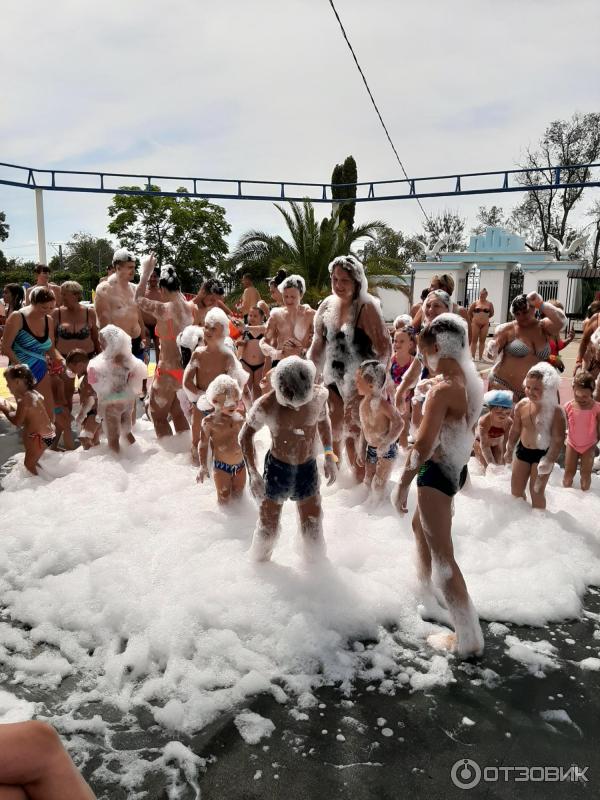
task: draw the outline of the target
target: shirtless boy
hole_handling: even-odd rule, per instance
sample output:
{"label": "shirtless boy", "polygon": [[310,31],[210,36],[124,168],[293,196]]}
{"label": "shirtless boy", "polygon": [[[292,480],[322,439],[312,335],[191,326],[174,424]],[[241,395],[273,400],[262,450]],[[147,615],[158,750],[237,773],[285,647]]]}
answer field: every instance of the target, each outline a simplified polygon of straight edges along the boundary
{"label": "shirtless boy", "polygon": [[220,308],[212,308],[206,313],[203,332],[204,333],[203,344],[197,347],[184,371],[183,380],[183,387],[189,399],[194,405],[192,412],[192,462],[198,465],[198,449],[202,419],[213,410],[205,395],[209,385],[217,376],[227,374],[236,379],[242,388],[249,377],[237,360],[232,350],[224,344],[229,325],[228,318]]}
{"label": "shirtless boy", "polygon": [[507,440],[512,424],[513,394],[507,390],[490,390],[484,396],[484,404],[488,409],[487,413],[483,414],[478,421],[478,432],[474,447],[475,455],[485,470],[489,464],[496,465],[503,465]]}
{"label": "shirtless boy", "polygon": [[565,414],[558,401],[558,389],[560,378],[555,369],[546,362],[540,362],[529,369],[524,382],[525,397],[515,405],[514,420],[506,448],[505,459],[508,464],[512,461],[511,493],[514,497],[526,499],[526,490],[528,483],[533,508],[546,509],[545,487],[565,440],[566,426]]}
{"label": "shirtless boy", "polygon": [[28,471],[34,475],[38,474],[37,466],[40,458],[46,449],[52,444],[55,434],[55,430],[47,413],[42,395],[35,390],[35,379],[29,367],[22,364],[9,366],[4,374],[8,388],[16,401],[16,407],[8,401],[0,398],[0,410],[12,424],[22,429],[23,442],[25,450],[24,465]]}
{"label": "shirtless boy", "polygon": [[273,367],[277,366],[279,361],[292,355],[304,357],[313,337],[313,324],[315,312],[308,304],[300,304],[306,288],[304,279],[298,275],[290,275],[278,286],[283,298],[283,307],[272,309],[268,322],[265,335],[261,342],[261,349],[265,355],[271,358]]}
{"label": "shirtless boy", "polygon": [[398,451],[397,440],[403,426],[402,416],[391,402],[383,396],[387,375],[385,365],[376,360],[366,360],[360,365],[356,375],[356,385],[358,393],[362,396],[359,411],[361,426],[361,434],[357,457],[357,462],[360,466],[366,462],[364,483],[373,490],[375,499],[381,500]]}
{"label": "shirtless boy", "polygon": [[[240,446],[249,471],[251,492],[260,501],[259,518],[254,534],[251,553],[256,561],[270,561],[278,533],[283,503],[287,498],[297,502],[305,556],[309,561],[326,553],[322,529],[322,511],[315,449],[318,434],[324,447],[325,457],[324,471],[328,487],[336,480],[337,472],[332,446],[332,433],[327,406],[328,390],[314,383],[316,369],[313,363],[292,355],[273,370],[271,377],[273,391],[262,397],[252,406],[240,435]],[[265,425],[270,429],[272,443],[265,459],[263,477],[258,473],[254,443],[255,434]]]}
{"label": "shirtless boy", "polygon": [[87,368],[90,358],[82,349],[74,349],[66,357],[66,372],[71,379],[80,378],[78,390],[80,405],[78,414],[75,421],[80,430],[79,439],[84,451],[99,444],[101,429],[101,419],[98,415],[98,399],[94,390],[90,384],[87,375]]}
{"label": "shirtless boy", "polygon": [[240,403],[242,393],[238,383],[228,375],[221,375],[213,380],[207,388],[206,397],[215,410],[202,419],[199,452],[200,467],[197,477],[197,482],[202,483],[209,473],[207,462],[209,445],[212,449],[213,457],[213,478],[217,492],[217,499],[220,504],[225,504],[231,499],[237,499],[242,495],[246,480],[246,469],[238,439],[244,420],[240,408],[244,409]]}

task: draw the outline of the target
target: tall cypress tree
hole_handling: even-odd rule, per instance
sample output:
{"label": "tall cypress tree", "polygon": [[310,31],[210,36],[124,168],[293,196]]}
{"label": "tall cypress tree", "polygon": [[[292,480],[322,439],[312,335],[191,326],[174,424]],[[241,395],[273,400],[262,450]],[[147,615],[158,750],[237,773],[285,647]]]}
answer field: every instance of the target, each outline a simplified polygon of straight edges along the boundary
{"label": "tall cypress tree", "polygon": [[[356,186],[345,186],[338,188],[332,187],[332,196],[334,203],[334,208],[341,204],[340,219],[345,221],[348,230],[352,229],[354,224],[355,210],[355,202],[350,201],[340,204],[335,202],[340,198],[356,197]],[[356,162],[352,156],[348,156],[342,164],[336,164],[332,172],[331,181],[332,184],[355,184],[358,178]]]}

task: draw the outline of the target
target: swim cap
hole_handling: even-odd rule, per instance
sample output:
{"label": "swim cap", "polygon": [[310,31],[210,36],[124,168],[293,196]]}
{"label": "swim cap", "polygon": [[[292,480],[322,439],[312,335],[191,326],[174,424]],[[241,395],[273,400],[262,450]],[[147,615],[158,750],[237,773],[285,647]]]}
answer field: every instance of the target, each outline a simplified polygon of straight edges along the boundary
{"label": "swim cap", "polygon": [[503,390],[491,390],[486,392],[483,399],[485,404],[489,407],[497,407],[509,409],[512,409],[513,405],[513,394],[511,391]]}

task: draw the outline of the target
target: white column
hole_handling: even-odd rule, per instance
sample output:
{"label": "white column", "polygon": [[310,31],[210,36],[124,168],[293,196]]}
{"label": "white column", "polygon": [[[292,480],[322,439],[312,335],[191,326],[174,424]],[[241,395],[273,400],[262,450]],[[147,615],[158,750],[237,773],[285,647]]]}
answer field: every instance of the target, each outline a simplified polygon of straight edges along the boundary
{"label": "white column", "polygon": [[45,234],[44,214],[43,205],[43,190],[40,188],[36,188],[35,191],[36,215],[37,225],[38,251],[38,262],[45,265],[47,264],[47,258]]}

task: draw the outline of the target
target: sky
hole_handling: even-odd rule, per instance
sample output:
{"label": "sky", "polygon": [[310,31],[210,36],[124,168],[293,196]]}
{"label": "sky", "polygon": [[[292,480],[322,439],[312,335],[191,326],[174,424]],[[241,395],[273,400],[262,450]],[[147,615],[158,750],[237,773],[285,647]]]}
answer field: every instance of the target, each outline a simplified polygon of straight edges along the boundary
{"label": "sky", "polygon": [[[104,0],[100,2],[22,0],[2,6],[0,161],[33,167],[207,177],[328,182],[334,165],[351,153],[357,161],[359,180],[390,180],[403,177],[327,0],[223,0],[219,3],[193,0]],[[534,146],[550,121],[600,109],[598,34],[600,3],[594,0],[371,0],[336,0],[336,6],[409,176],[513,168],[527,146]],[[78,230],[105,237],[111,195],[44,192],[47,242],[65,242]],[[7,257],[37,258],[34,192],[0,185],[0,209],[6,212],[11,237],[1,245]],[[223,201],[231,227],[230,247],[250,228],[283,234],[282,218],[271,202]],[[381,219],[408,234],[420,231],[423,217],[414,200],[357,204],[357,220]],[[430,215],[449,207],[473,222],[477,206],[495,203],[509,210],[519,194],[423,200]]]}

